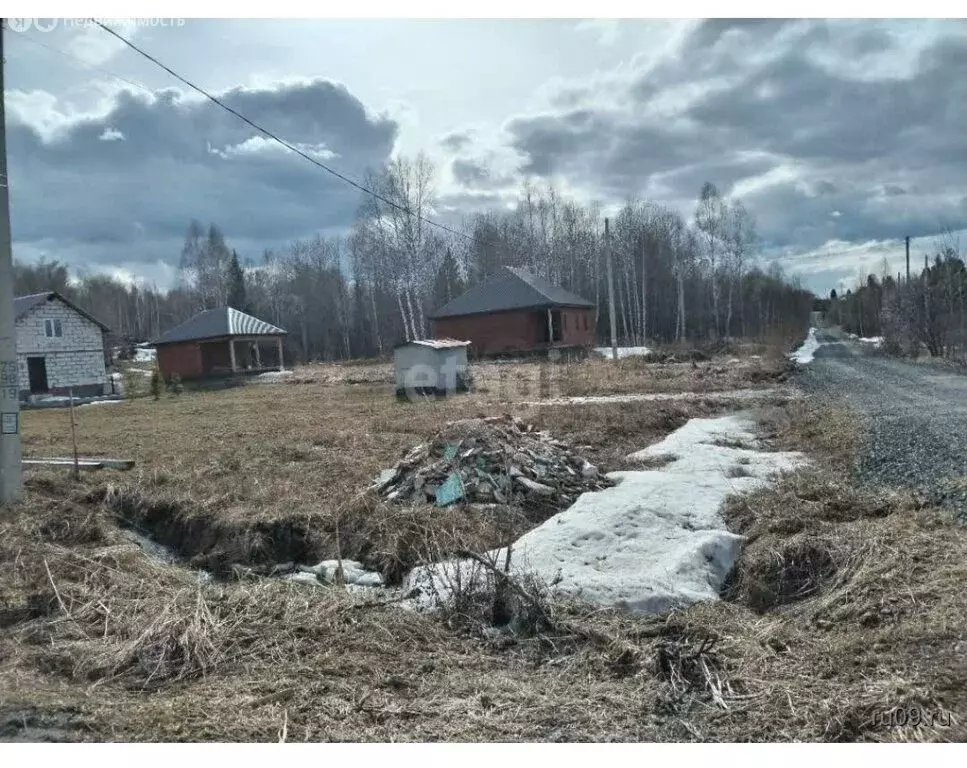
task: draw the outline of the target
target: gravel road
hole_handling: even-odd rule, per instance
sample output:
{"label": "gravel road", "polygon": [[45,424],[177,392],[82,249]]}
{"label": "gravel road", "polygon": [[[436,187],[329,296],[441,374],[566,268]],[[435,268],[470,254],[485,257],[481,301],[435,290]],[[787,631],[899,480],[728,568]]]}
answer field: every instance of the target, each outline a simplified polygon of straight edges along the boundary
{"label": "gravel road", "polygon": [[818,330],[817,337],[822,343],[811,362],[796,376],[796,382],[805,392],[843,399],[852,407],[868,415],[871,425],[870,446],[859,467],[859,478],[892,486],[916,488],[930,501],[947,507],[967,521],[967,376],[930,363],[914,363],[892,358],[880,353],[872,344],[849,340],[836,330]]}

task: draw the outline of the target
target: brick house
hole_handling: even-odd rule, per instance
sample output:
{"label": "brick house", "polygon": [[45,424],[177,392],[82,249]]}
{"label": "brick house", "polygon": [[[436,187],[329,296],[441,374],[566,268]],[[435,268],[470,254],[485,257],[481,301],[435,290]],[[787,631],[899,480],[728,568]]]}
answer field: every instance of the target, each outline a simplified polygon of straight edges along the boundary
{"label": "brick house", "polygon": [[476,357],[507,354],[540,352],[553,349],[582,351],[592,346],[595,335],[595,304],[552,284],[542,278],[517,268],[503,267],[484,282],[454,299],[431,315],[434,337],[467,340],[471,342],[471,351]]}
{"label": "brick house", "polygon": [[14,308],[19,376],[19,393],[22,400],[45,395],[67,395],[70,389],[78,397],[98,396],[110,391],[106,370],[105,335],[109,330],[107,326],[57,293],[52,291],[15,298]]}
{"label": "brick house", "polygon": [[176,374],[183,380],[230,376],[240,373],[254,373],[284,370],[283,347],[282,341],[286,331],[257,318],[230,307],[222,307],[203,311],[163,334],[150,344],[156,348],[159,370],[167,382]]}

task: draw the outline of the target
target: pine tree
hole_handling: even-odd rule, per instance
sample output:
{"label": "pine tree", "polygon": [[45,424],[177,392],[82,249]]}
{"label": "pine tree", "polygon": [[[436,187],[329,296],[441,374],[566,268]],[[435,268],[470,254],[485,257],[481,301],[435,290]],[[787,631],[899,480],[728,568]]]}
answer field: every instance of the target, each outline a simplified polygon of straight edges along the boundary
{"label": "pine tree", "polygon": [[244,270],[240,265],[237,254],[233,249],[228,271],[228,298],[227,302],[228,306],[244,312],[248,312]]}

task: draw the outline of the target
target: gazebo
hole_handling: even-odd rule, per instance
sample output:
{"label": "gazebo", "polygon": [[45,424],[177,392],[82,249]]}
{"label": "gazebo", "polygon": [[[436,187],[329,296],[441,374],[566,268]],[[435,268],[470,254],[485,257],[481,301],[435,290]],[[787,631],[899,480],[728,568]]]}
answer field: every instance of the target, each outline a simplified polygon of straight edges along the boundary
{"label": "gazebo", "polygon": [[156,348],[159,370],[166,381],[176,374],[184,380],[240,373],[253,373],[284,370],[282,338],[288,332],[269,323],[230,307],[223,307],[203,311],[163,334],[150,344]]}

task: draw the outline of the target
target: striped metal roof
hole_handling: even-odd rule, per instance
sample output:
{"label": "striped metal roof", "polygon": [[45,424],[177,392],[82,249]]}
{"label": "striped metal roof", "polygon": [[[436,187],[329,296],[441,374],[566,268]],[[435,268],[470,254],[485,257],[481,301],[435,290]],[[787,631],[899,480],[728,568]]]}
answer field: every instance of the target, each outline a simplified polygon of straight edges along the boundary
{"label": "striped metal roof", "polygon": [[447,338],[441,339],[432,339],[410,340],[397,345],[397,348],[402,346],[413,345],[423,346],[439,350],[442,349],[457,348],[470,346],[471,342]]}
{"label": "striped metal roof", "polygon": [[168,331],[152,342],[154,346],[180,342],[232,336],[271,336],[286,335],[286,331],[271,324],[230,307],[223,307],[204,311]]}

